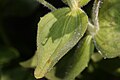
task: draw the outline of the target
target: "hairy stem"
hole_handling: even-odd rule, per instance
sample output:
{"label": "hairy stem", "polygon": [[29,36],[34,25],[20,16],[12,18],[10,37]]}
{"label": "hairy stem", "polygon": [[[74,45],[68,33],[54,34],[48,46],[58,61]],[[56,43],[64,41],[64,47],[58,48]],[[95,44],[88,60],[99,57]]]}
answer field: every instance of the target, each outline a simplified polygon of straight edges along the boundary
{"label": "hairy stem", "polygon": [[94,25],[89,21],[88,22],[88,30],[89,32],[93,37],[96,33],[96,29]]}
{"label": "hairy stem", "polygon": [[46,1],[44,0],[38,0],[38,2],[39,2],[45,6],[46,7],[53,11],[57,9],[52,5]]}
{"label": "hairy stem", "polygon": [[101,0],[95,0],[93,7],[92,14],[92,20],[93,24],[98,32],[99,29],[99,21],[98,17],[99,11]]}

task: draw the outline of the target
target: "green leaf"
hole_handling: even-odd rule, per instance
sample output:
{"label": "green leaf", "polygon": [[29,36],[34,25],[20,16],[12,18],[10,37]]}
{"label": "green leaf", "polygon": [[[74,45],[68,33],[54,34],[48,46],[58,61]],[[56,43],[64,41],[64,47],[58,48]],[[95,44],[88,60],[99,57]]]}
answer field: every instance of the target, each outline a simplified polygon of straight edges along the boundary
{"label": "green leaf", "polygon": [[74,80],[76,76],[78,76],[88,65],[88,61],[89,63],[91,53],[93,53],[93,48],[92,50],[93,46],[92,41],[91,42],[92,36],[88,36],[86,37],[82,40],[81,41],[77,46],[78,47],[73,48],[73,50],[72,50],[66,55],[62,58],[54,68],[54,69],[51,70],[46,76],[48,79],[53,80],[53,79],[56,80]]}
{"label": "green leaf", "polygon": [[95,38],[95,43],[97,48],[102,55],[106,58],[113,58],[119,56],[120,56],[120,21],[119,23],[120,19],[120,10],[119,8],[120,4],[120,0],[103,0],[103,4],[101,6],[99,16],[100,25],[100,29],[96,35]]}
{"label": "green leaf", "polygon": [[[77,0],[78,2],[79,7],[82,7],[86,5],[90,0]],[[67,4],[67,0],[62,0],[63,2],[63,3]]]}
{"label": "green leaf", "polygon": [[81,7],[86,5],[90,0],[79,0],[79,6]]}
{"label": "green leaf", "polygon": [[4,46],[0,47],[0,65],[1,65],[5,64],[18,57],[19,55],[18,51],[15,49],[11,47],[10,48],[6,47],[2,47]]}
{"label": "green leaf", "polygon": [[71,11],[70,10],[69,8],[62,8],[57,10],[56,10],[53,12],[49,13],[42,18],[38,25],[37,43],[38,63],[38,64],[35,70],[35,77],[38,78],[42,78],[48,71],[52,69],[52,68],[58,61],[62,57],[73,47],[76,45],[76,44],[81,38],[84,34],[87,28],[88,18],[84,12],[80,9],[75,10]]}

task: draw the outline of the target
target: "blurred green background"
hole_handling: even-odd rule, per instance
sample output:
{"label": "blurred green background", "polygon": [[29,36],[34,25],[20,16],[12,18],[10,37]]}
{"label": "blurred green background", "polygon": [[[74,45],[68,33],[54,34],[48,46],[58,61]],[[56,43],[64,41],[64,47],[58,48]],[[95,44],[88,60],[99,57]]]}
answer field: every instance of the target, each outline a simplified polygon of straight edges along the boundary
{"label": "blurred green background", "polygon": [[[0,0],[0,80],[36,80],[34,77],[33,73],[34,69],[27,69],[20,66],[19,63],[28,59],[32,57],[34,54],[36,50],[36,42],[37,28],[37,24],[42,16],[43,16],[47,13],[51,11],[50,10],[35,0]],[[81,75],[76,78],[76,80],[120,80],[120,66],[119,62],[120,62],[119,58],[111,59],[107,59],[105,60],[100,58],[100,60],[98,60],[100,56],[95,54],[91,60],[88,68],[84,71],[83,71]],[[59,8],[67,6],[68,5],[63,4],[61,0],[45,0],[47,1],[54,5],[57,8]],[[85,10],[89,17],[91,17],[91,11],[92,5],[94,0],[90,0],[92,1],[87,5],[82,8]],[[40,80],[47,80],[44,78]]]}

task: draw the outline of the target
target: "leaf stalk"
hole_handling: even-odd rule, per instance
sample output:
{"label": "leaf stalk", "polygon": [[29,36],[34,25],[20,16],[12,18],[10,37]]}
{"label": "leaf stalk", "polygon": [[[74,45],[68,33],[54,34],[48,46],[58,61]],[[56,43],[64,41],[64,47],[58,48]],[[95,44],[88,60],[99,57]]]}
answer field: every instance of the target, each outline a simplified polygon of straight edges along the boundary
{"label": "leaf stalk", "polygon": [[52,11],[56,10],[56,8],[51,4],[44,0],[38,0],[38,2],[39,2],[44,5],[44,6],[48,8]]}

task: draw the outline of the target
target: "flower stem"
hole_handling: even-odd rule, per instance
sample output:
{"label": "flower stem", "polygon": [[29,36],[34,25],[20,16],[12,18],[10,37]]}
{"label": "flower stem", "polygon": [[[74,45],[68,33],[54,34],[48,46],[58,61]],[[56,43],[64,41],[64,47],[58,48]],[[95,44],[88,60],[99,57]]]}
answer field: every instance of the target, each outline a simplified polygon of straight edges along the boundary
{"label": "flower stem", "polygon": [[38,0],[38,2],[39,2],[48,8],[53,11],[57,9],[51,4],[44,0]]}
{"label": "flower stem", "polygon": [[99,21],[98,17],[99,11],[101,0],[95,0],[93,7],[92,14],[92,21],[94,26],[95,26],[97,32],[99,29]]}

